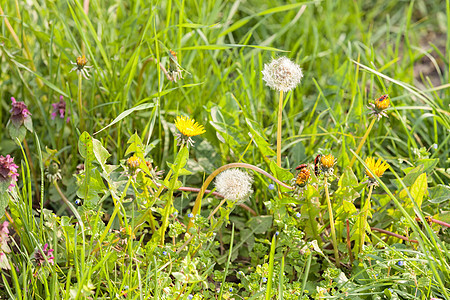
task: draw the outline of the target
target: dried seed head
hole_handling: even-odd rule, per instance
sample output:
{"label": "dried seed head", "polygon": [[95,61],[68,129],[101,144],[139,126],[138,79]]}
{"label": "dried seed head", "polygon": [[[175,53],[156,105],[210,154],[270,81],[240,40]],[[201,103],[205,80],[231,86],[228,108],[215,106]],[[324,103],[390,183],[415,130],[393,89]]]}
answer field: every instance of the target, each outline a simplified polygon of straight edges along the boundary
{"label": "dried seed head", "polygon": [[265,64],[262,72],[263,74],[263,79],[270,88],[280,91],[287,92],[295,88],[300,82],[303,75],[301,68],[296,64],[286,57],[280,57],[280,58],[272,60],[269,64]]}
{"label": "dried seed head", "polygon": [[228,169],[218,175],[216,178],[215,184],[217,192],[224,196],[225,199],[233,201],[242,202],[246,200],[250,195],[253,192],[252,189],[253,178],[249,174],[238,169]]}

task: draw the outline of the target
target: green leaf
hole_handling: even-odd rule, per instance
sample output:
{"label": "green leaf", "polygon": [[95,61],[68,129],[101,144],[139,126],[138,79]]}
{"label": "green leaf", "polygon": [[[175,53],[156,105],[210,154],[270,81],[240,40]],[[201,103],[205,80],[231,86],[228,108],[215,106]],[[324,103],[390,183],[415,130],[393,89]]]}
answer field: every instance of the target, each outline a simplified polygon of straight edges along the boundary
{"label": "green leaf", "polygon": [[94,133],[94,135],[95,135],[109,127],[117,123],[128,116],[129,115],[136,111],[143,110],[154,107],[154,104],[152,103],[145,103],[129,109],[123,112],[118,116],[109,124],[100,130]]}
{"label": "green leaf", "polygon": [[266,139],[259,134],[258,131],[261,132],[262,130],[258,128],[260,130],[256,131],[254,127],[258,127],[257,123],[251,120],[246,118],[246,122],[249,130],[255,143],[263,156],[274,156],[276,155],[275,151],[270,148],[270,144],[266,141]]}
{"label": "green leaf", "polygon": [[26,117],[23,124],[28,131],[33,132],[33,127],[32,118],[30,117]]}
{"label": "green leaf", "polygon": [[9,134],[14,141],[16,141],[17,138],[19,141],[23,141],[26,135],[26,128],[23,126],[16,127],[11,123],[9,123],[8,128],[8,130]]}
{"label": "green leaf", "polygon": [[356,186],[358,183],[358,179],[350,168],[346,168],[345,167],[344,172],[341,176],[338,183],[338,186],[343,187]]}
{"label": "green leaf", "polygon": [[416,180],[412,186],[411,185],[410,191],[411,195],[417,204],[419,208],[421,207],[423,200],[423,198],[427,191],[428,187],[427,182],[427,178],[426,173],[422,173]]}
{"label": "green leaf", "polygon": [[[289,182],[294,176],[290,171],[282,168],[277,165],[276,162],[272,161],[270,161],[270,165],[269,166],[272,173],[278,180],[285,182]],[[291,190],[281,186],[281,191],[284,192],[290,192]]]}
{"label": "green leaf", "polygon": [[[242,237],[239,243],[233,248],[233,252],[231,258],[236,257],[237,252],[242,245],[249,239],[253,239],[255,234],[262,234],[266,232],[272,227],[272,222],[273,218],[270,214],[265,216],[260,216],[252,218],[248,223],[247,221],[247,226],[250,230],[246,235]],[[219,264],[223,264],[226,260],[228,255],[226,254],[217,259]]]}
{"label": "green leaf", "polygon": [[429,201],[433,203],[441,203],[450,199],[450,187],[447,185],[436,185],[438,186],[429,189],[430,200]]}
{"label": "green leaf", "polygon": [[78,147],[80,155],[88,162],[94,161],[95,157],[93,154],[93,146],[92,137],[87,132],[83,132],[79,139],[78,143]]}
{"label": "green leaf", "polygon": [[3,216],[8,205],[10,196],[9,195],[8,191],[10,183],[9,181],[3,181],[1,182],[0,183],[0,218],[3,217]]}
{"label": "green leaf", "polygon": [[115,169],[118,167],[109,165],[106,164],[106,160],[111,156],[107,150],[103,146],[99,140],[95,139],[93,139],[93,152],[95,157],[97,161],[101,166],[104,172],[108,175]]}

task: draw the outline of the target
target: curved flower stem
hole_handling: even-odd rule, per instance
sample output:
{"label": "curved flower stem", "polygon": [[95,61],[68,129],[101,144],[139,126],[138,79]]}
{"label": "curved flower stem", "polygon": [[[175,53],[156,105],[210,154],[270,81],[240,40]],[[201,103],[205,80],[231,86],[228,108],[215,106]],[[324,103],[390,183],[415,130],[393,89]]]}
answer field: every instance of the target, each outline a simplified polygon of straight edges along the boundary
{"label": "curved flower stem", "polygon": [[373,118],[365,134],[359,144],[357,150],[355,151],[356,155],[353,156],[353,157],[349,165],[347,166],[351,169],[356,160],[356,156],[357,154],[358,155],[362,148],[371,130],[374,125],[374,124],[377,119],[378,118]]}
{"label": "curved flower stem", "polygon": [[418,241],[416,240],[411,240],[404,236],[388,231],[383,229],[372,227],[371,228],[372,231],[376,231],[387,234],[388,235],[401,239],[405,241],[411,242],[414,243],[418,243]]}
{"label": "curved flower stem", "polygon": [[[200,188],[188,187],[184,186],[186,187],[179,187],[178,190],[188,192],[192,192],[196,193],[200,192],[201,189]],[[259,215],[253,209],[246,205],[242,203],[237,205],[246,210],[251,214],[254,216],[255,216]],[[217,192],[214,192],[210,190],[206,189],[205,192],[205,194],[210,194],[212,195],[220,198],[224,198],[224,196]],[[159,188],[161,185],[158,183],[153,181],[154,184]],[[216,208],[218,209],[224,203],[222,203]],[[163,188],[165,188],[164,185]]]}
{"label": "curved flower stem", "polygon": [[78,73],[78,106],[79,120],[80,132],[83,132],[83,126],[84,128],[83,119],[83,113],[82,108],[83,110],[82,97],[82,74],[80,70]]}
{"label": "curved flower stem", "polygon": [[338,249],[338,245],[337,242],[333,216],[332,207],[329,195],[327,178],[325,175],[324,180],[324,186],[326,198],[328,209],[330,224],[331,232],[333,243],[334,253],[337,266],[341,265],[340,264]]}
{"label": "curved flower stem", "polygon": [[369,189],[369,193],[365,203],[362,210],[362,216],[360,222],[360,239],[359,252],[361,253],[365,241],[366,231],[366,227],[368,213],[370,209],[370,201],[374,185],[371,185]]}
{"label": "curved flower stem", "polygon": [[282,121],[283,101],[283,91],[280,91],[279,100],[278,118],[277,133],[277,164],[280,168],[281,166],[281,145],[282,125]]}
{"label": "curved flower stem", "polygon": [[[193,215],[200,213],[201,208],[201,204],[203,196],[207,188],[212,181],[217,175],[226,170],[232,168],[244,168],[253,170],[260,173],[276,182],[280,185],[286,188],[293,190],[294,188],[280,181],[273,176],[267,172],[253,165],[244,163],[231,163],[220,167],[214,171],[209,175],[203,184],[196,198],[192,212]],[[193,224],[192,217],[188,224],[187,231],[189,231]]]}

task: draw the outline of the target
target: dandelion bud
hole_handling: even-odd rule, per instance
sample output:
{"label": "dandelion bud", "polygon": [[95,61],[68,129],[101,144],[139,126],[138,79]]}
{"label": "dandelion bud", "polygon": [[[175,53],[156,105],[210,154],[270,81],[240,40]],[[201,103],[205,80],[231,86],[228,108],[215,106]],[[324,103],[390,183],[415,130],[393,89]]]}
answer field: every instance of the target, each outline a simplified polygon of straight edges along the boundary
{"label": "dandelion bud", "polygon": [[380,98],[376,99],[373,103],[369,103],[369,107],[367,107],[371,110],[371,114],[375,116],[378,120],[382,118],[384,115],[384,117],[388,117],[385,111],[390,105],[389,95],[382,95]]}
{"label": "dandelion bud", "polygon": [[296,64],[286,57],[280,57],[280,58],[272,60],[269,64],[265,64],[262,72],[263,76],[263,79],[270,88],[280,91],[287,92],[295,88],[300,82],[303,75],[301,68]]}
{"label": "dandelion bud", "polygon": [[134,174],[137,170],[140,164],[140,160],[137,156],[133,155],[127,159],[127,165],[129,169],[130,174]]}
{"label": "dandelion bud", "polygon": [[239,203],[245,201],[250,195],[253,192],[252,189],[253,178],[249,174],[238,169],[228,169],[218,175],[216,178],[215,184],[217,192],[224,196],[225,199],[233,201],[237,201]]}

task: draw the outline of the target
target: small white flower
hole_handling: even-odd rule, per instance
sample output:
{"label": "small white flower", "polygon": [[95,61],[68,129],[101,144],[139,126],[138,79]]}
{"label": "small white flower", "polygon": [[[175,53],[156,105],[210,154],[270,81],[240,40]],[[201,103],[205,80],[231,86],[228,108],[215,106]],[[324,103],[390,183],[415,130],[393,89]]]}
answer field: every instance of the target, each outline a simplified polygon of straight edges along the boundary
{"label": "small white flower", "polygon": [[264,65],[263,75],[263,79],[270,88],[280,91],[287,92],[295,88],[300,82],[303,76],[302,69],[296,64],[286,57],[279,57],[281,58],[274,59],[268,64]]}
{"label": "small white flower", "polygon": [[215,182],[216,190],[219,193],[224,196],[225,199],[234,201],[241,202],[245,201],[250,195],[253,192],[252,189],[253,178],[249,174],[238,169],[228,169],[218,175]]}

